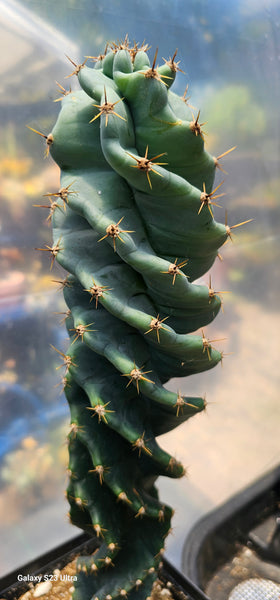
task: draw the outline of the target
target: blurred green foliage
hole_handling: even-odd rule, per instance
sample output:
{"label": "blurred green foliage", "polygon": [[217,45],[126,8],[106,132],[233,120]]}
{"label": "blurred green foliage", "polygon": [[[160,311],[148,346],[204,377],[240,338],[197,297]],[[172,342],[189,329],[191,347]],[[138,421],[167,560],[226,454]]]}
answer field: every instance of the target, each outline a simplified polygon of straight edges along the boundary
{"label": "blurred green foliage", "polygon": [[234,140],[238,139],[239,145],[242,144],[243,149],[251,148],[253,140],[264,134],[266,126],[266,117],[264,107],[259,104],[250,90],[248,86],[240,84],[233,84],[224,86],[214,92],[207,106],[207,118],[211,124],[211,128],[215,129],[215,135],[219,138],[224,139],[225,137]]}

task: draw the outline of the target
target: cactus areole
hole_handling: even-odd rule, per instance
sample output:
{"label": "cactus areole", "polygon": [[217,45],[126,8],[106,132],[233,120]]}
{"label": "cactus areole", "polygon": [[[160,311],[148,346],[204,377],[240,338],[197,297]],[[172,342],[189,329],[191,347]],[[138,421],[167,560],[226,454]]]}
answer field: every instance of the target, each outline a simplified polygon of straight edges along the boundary
{"label": "cactus areole", "polygon": [[205,150],[202,126],[188,105],[186,93],[181,97],[170,91],[179,68],[174,56],[158,67],[156,54],[151,65],[145,46],[130,45],[127,39],[106,48],[104,55],[95,58],[93,66],[73,64],[81,89],[68,92],[62,88],[61,109],[53,131],[46,137],[47,149],[61,169],[61,190],[49,195],[53,232],[53,246],[46,249],[68,273],[63,286],[67,306],[66,321],[70,342],[66,355],[58,350],[64,370],[63,383],[71,414],[67,497],[70,505],[69,516],[72,523],[99,538],[100,544],[93,556],[78,556],[74,600],[109,600],[126,597],[136,600],[149,598],[160,565],[165,539],[170,529],[172,510],[159,499],[155,484],[158,475],[178,478],[184,476],[184,466],[159,446],[157,438],[205,409],[204,397],[189,397],[168,390],[163,386],[170,378],[183,377],[208,370],[221,361],[222,356],[205,336],[205,326],[213,320],[221,306],[221,298],[210,286],[193,283],[209,270],[230,233],[230,227],[215,221],[213,214],[217,187],[212,192],[215,173],[220,161]]}

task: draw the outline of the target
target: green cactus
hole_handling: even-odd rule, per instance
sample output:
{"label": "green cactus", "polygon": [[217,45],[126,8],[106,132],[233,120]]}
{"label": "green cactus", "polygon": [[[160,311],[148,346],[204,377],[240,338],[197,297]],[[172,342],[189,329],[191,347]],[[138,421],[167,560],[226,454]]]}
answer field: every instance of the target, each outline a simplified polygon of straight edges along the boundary
{"label": "green cactus", "polygon": [[185,95],[181,98],[169,90],[179,68],[174,56],[160,67],[156,66],[156,54],[151,67],[146,47],[130,46],[127,37],[123,43],[114,44],[95,60],[94,68],[73,63],[82,90],[67,92],[61,87],[63,96],[60,114],[51,134],[46,137],[48,149],[61,170],[61,189],[50,197],[54,244],[46,249],[69,273],[64,283],[64,293],[68,309],[66,323],[71,342],[67,354],[60,353],[65,372],[63,382],[71,413],[71,426],[69,436],[69,483],[67,491],[71,522],[99,538],[99,549],[91,556],[80,556],[77,563],[78,575],[74,596],[75,600],[130,598],[140,600],[149,596],[161,561],[165,539],[170,529],[172,510],[158,499],[155,481],[160,474],[176,478],[184,476],[184,466],[159,446],[156,437],[174,428],[205,408],[205,398],[182,396],[163,388],[168,379],[206,371],[216,365],[222,357],[205,336],[203,328],[215,318],[221,306],[221,299],[213,288],[192,283],[208,271],[231,232],[229,226],[215,223],[212,206],[221,194],[211,190],[219,160],[205,151],[201,126],[190,110]]}

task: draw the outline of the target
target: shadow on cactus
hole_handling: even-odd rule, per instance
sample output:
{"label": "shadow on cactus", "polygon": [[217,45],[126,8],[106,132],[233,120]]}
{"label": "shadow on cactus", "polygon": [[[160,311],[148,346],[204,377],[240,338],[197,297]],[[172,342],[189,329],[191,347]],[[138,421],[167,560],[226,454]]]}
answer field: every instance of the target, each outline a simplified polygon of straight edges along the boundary
{"label": "shadow on cactus", "polygon": [[67,92],[60,86],[62,94],[61,112],[51,134],[45,136],[50,153],[61,169],[61,190],[49,195],[54,244],[45,248],[69,273],[64,282],[64,296],[69,309],[65,320],[71,341],[66,355],[59,351],[65,372],[63,382],[71,413],[71,426],[69,436],[69,483],[67,491],[71,522],[99,538],[99,548],[93,555],[77,558],[78,579],[74,595],[75,600],[130,598],[139,600],[150,595],[164,551],[164,541],[169,531],[172,510],[160,501],[154,484],[159,474],[175,478],[184,476],[184,466],[159,446],[157,438],[206,408],[203,397],[186,397],[167,390],[164,385],[169,379],[206,371],[221,361],[222,356],[205,336],[203,328],[214,319],[221,306],[221,300],[213,288],[192,283],[210,269],[221,247],[230,236],[230,227],[214,221],[213,207],[221,194],[218,186],[212,191],[215,172],[223,155],[216,158],[206,152],[199,117],[192,114],[185,95],[180,97],[170,90],[179,67],[174,57],[158,67],[156,54],[151,65],[144,46],[130,46],[127,37],[124,42],[107,47],[104,55],[94,58],[94,68],[73,63],[82,90]]}

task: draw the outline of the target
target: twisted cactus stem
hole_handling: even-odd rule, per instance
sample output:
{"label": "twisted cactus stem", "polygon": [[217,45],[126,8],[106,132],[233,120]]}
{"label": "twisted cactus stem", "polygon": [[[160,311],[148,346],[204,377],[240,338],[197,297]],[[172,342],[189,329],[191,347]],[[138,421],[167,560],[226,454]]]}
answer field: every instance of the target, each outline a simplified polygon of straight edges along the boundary
{"label": "twisted cactus stem", "polygon": [[86,59],[81,65],[71,62],[82,89],[68,92],[58,83],[62,94],[60,115],[50,135],[45,136],[48,150],[61,169],[61,190],[47,194],[53,227],[53,246],[43,248],[70,273],[61,283],[68,308],[65,319],[71,342],[66,354],[58,350],[64,372],[62,382],[71,412],[71,425],[69,435],[69,484],[67,490],[71,522],[97,537],[101,544],[92,556],[80,556],[77,561],[78,579],[74,595],[75,600],[130,598],[137,600],[148,597],[157,575],[173,510],[160,501],[154,484],[159,475],[177,478],[185,474],[183,465],[160,447],[156,438],[205,409],[204,397],[188,397],[167,390],[163,384],[173,377],[181,377],[213,368],[223,357],[205,336],[203,328],[215,318],[221,306],[219,292],[214,292],[210,279],[209,287],[193,283],[213,265],[219,249],[231,235],[231,227],[215,222],[213,212],[218,186],[212,191],[216,169],[225,153],[216,159],[205,150],[202,127],[188,106],[187,89],[181,98],[170,90],[179,67],[174,57],[157,67],[157,51],[151,64],[147,55],[147,46],[130,45],[127,36],[124,41],[106,47],[104,54],[94,58],[94,68],[89,67]]}

